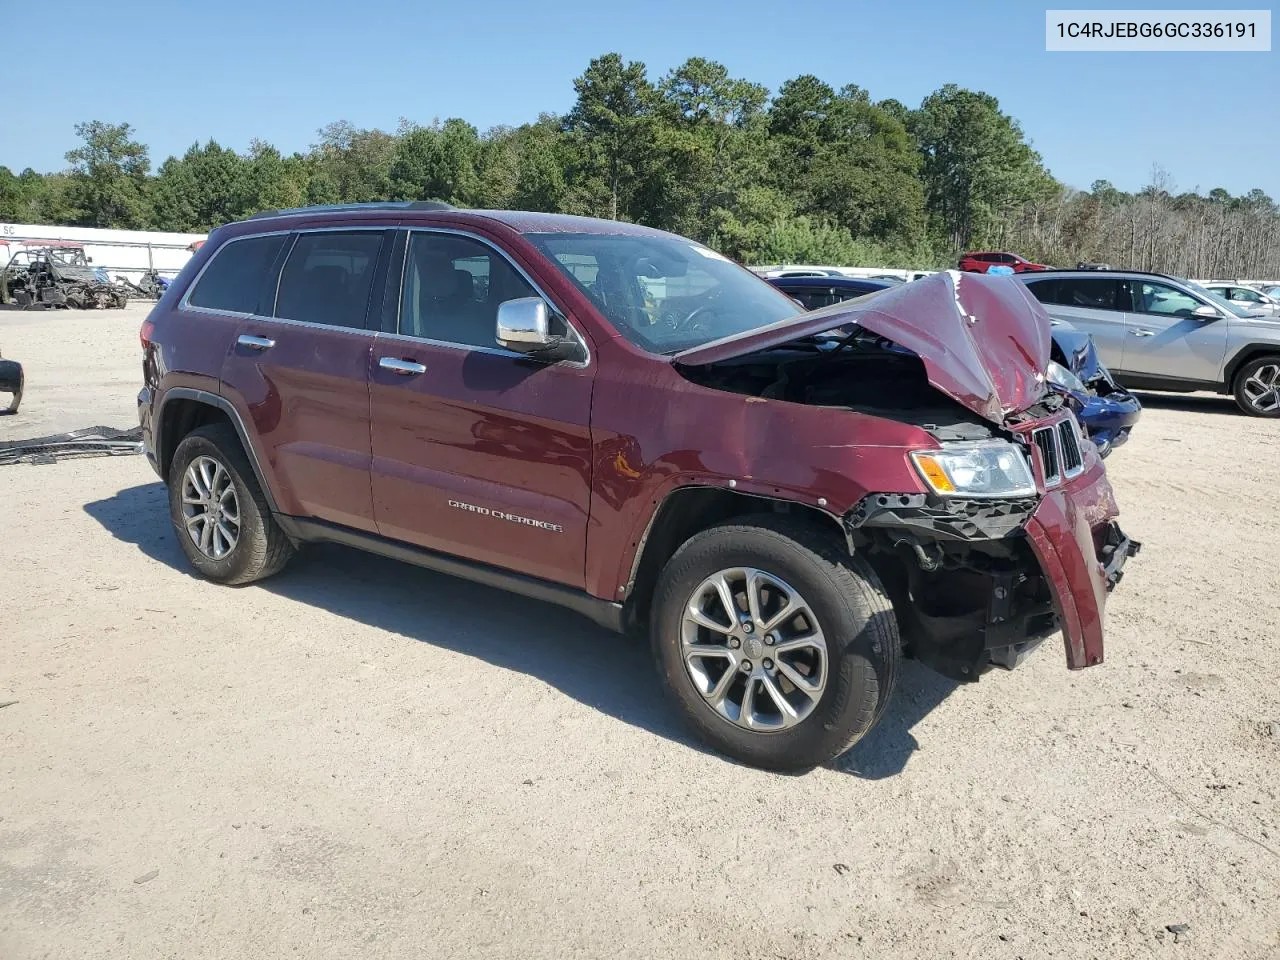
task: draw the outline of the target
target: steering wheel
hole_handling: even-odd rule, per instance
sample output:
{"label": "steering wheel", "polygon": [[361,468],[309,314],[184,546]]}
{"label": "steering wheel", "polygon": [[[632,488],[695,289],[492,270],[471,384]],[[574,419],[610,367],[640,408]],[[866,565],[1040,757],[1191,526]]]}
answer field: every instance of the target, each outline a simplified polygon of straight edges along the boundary
{"label": "steering wheel", "polygon": [[694,328],[694,321],[700,315],[706,313],[715,313],[715,308],[714,304],[705,304],[697,307],[681,319],[671,321],[671,326],[674,332],[678,333],[691,332]]}

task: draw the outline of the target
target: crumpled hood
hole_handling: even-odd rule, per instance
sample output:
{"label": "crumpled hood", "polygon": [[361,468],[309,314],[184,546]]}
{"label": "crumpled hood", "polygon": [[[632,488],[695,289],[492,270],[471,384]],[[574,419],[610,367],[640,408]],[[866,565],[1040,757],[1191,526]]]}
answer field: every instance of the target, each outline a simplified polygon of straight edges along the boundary
{"label": "crumpled hood", "polygon": [[712,364],[853,323],[912,351],[923,361],[930,384],[968,409],[997,424],[1036,403],[1045,393],[1044,375],[1050,355],[1050,323],[1047,314],[1023,284],[1014,278],[948,271],[852,300],[676,354],[674,362],[684,365]]}

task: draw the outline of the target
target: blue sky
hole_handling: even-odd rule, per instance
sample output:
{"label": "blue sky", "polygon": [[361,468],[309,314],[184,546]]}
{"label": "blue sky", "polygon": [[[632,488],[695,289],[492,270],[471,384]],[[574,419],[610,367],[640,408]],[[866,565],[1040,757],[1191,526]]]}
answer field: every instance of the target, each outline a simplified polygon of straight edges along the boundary
{"label": "blue sky", "polygon": [[93,65],[86,45],[74,64],[59,66],[47,43],[9,44],[4,54],[10,93],[23,89],[29,109],[10,114],[0,146],[0,163],[15,169],[59,170],[75,140],[72,125],[88,118],[131,123],[151,149],[153,164],[209,136],[241,151],[257,136],[288,152],[308,147],[318,127],[336,119],[392,130],[401,116],[420,122],[457,115],[481,127],[521,123],[544,111],[563,112],[573,103],[572,81],[593,57],[612,50],[647,63],[653,80],[691,55],[717,59],[737,75],[776,88],[787,78],[810,72],[836,87],[851,82],[912,106],[947,81],[989,92],[1019,121],[1055,176],[1078,188],[1104,177],[1125,190],[1140,187],[1158,162],[1181,190],[1225,187],[1235,194],[1257,186],[1280,200],[1280,53],[1045,53],[1043,4],[980,1],[887,3],[684,0],[555,3],[501,0],[468,3],[302,0],[220,0],[192,3],[121,0],[106,6],[70,0],[56,7],[101,32],[93,49],[120,52],[109,65]]}

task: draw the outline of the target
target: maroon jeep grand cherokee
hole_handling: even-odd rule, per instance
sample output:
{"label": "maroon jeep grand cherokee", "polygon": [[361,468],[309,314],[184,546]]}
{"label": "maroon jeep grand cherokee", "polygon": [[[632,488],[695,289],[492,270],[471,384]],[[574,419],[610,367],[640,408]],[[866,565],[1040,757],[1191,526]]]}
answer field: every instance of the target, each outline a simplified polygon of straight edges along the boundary
{"label": "maroon jeep grand cherokee", "polygon": [[1061,629],[1071,669],[1103,660],[1103,603],[1136,545],[1121,533],[1101,458],[1045,378],[1050,323],[1024,286],[1010,279],[945,273],[812,313],[707,247],[663,232],[618,222],[415,203],[277,211],[215,230],[143,325],[145,383],[138,401],[149,459],[168,485],[171,519],[189,560],[207,578],[235,585],[277,573],[300,542],[333,540],[571,607],[616,630],[647,629],[672,701],[702,736],[721,751],[766,768],[801,769],[829,760],[864,735],[883,713],[904,654],[971,681],[992,663],[1010,667],[1035,643]]}

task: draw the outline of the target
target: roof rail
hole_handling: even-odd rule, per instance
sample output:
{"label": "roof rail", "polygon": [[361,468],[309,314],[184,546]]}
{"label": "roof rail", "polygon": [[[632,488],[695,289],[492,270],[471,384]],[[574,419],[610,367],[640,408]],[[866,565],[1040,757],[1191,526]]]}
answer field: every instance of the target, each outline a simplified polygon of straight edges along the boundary
{"label": "roof rail", "polygon": [[1180,282],[1184,282],[1182,278],[1169,274],[1152,271],[1140,270],[1117,267],[1104,270],[1093,268],[1050,267],[1042,271],[1027,271],[1020,275],[1027,278],[1031,278],[1041,273],[1088,273],[1092,274],[1101,273],[1121,273],[1155,277]]}
{"label": "roof rail", "polygon": [[294,208],[264,210],[246,218],[250,220],[306,214],[369,210],[431,211],[454,210],[454,206],[443,201],[426,200],[422,201],[382,201],[316,205]]}

